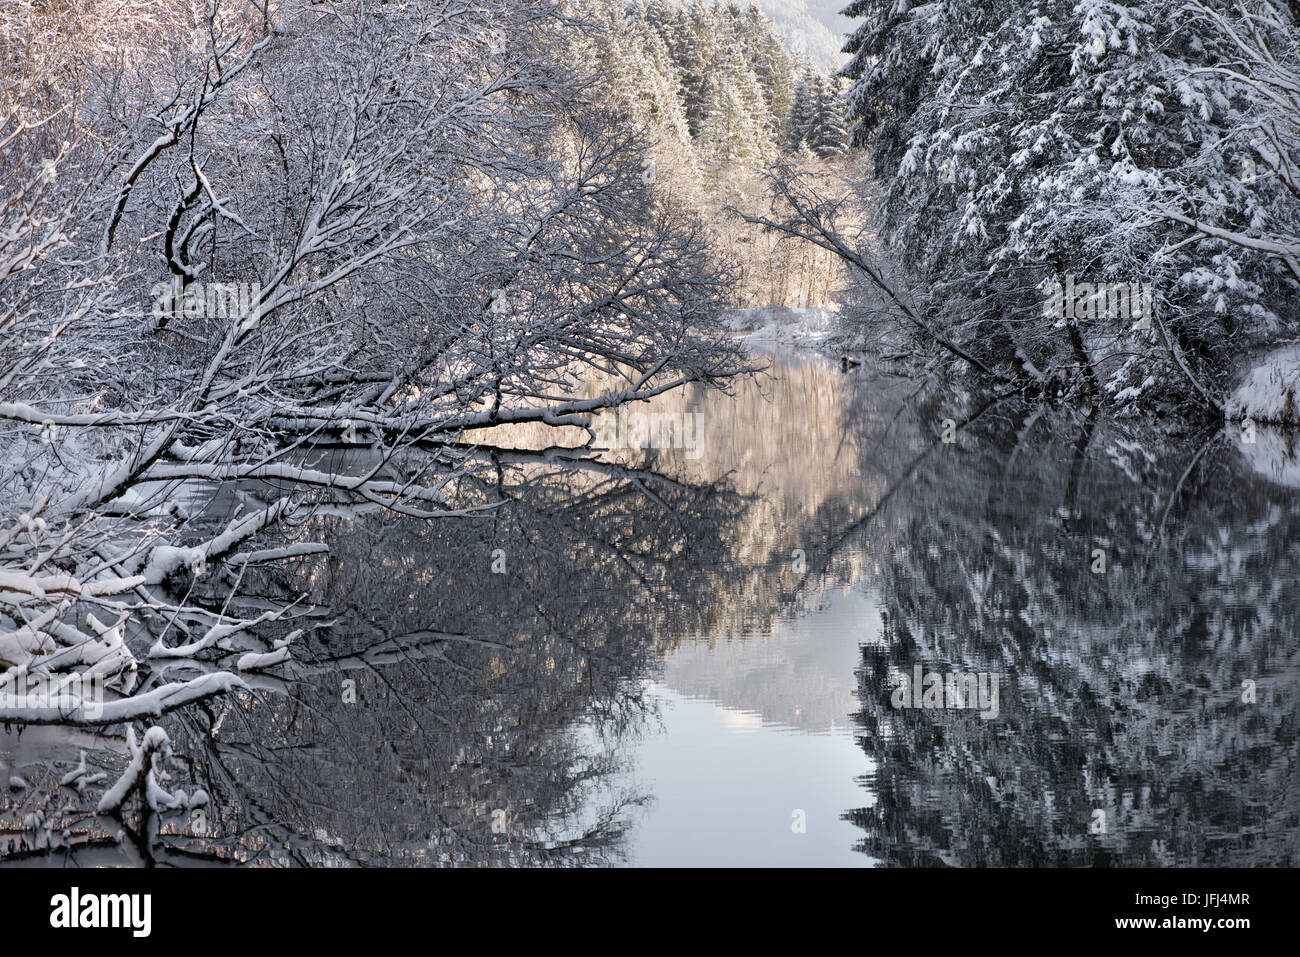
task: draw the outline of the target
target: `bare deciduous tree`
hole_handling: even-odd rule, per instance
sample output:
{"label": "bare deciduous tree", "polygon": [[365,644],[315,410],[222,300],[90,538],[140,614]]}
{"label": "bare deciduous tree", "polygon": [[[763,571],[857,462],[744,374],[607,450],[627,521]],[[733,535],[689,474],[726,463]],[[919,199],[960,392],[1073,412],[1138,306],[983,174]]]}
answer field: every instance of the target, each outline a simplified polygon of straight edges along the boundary
{"label": "bare deciduous tree", "polygon": [[[291,598],[243,602],[240,591],[260,570],[320,552],[305,519],[387,510],[422,519],[466,518],[495,506],[459,500],[458,483],[468,468],[459,436],[468,429],[522,421],[590,429],[590,414],[695,382],[720,384],[741,365],[714,322],[729,276],[712,264],[696,225],[665,209],[643,177],[644,140],[621,118],[602,115],[583,92],[594,80],[563,65],[570,16],[547,0],[496,9],[431,0],[392,5],[283,3],[85,4],[67,11],[26,0],[0,14],[0,54],[10,61],[0,102],[0,665],[9,679],[39,676],[48,693],[0,698],[0,720],[102,726],[144,719],[246,685],[254,673],[289,661],[306,612]],[[140,783],[165,742],[147,735],[132,749]],[[615,383],[592,397],[577,390],[589,369]],[[110,700],[95,706],[100,681]]]}

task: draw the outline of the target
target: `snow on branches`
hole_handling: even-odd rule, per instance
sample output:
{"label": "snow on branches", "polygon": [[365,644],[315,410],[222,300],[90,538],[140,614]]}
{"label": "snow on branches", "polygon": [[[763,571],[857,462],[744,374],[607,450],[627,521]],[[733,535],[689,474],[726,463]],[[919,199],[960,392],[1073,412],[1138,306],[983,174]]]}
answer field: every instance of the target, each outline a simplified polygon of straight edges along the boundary
{"label": "snow on branches", "polygon": [[[664,208],[645,176],[647,144],[636,126],[606,114],[588,94],[594,76],[572,67],[570,17],[549,0],[530,0],[501,10],[430,0],[395,5],[191,2],[82,4],[73,12],[80,34],[32,1],[0,13],[3,37],[28,40],[30,84],[0,90],[0,669],[53,682],[98,678],[105,700],[12,697],[0,704],[5,721],[98,726],[156,719],[183,705],[249,688],[248,674],[289,664],[305,605],[285,569],[320,559],[328,544],[313,540],[313,515],[356,517],[379,509],[427,519],[474,518],[484,506],[458,502],[457,481],[471,466],[462,432],[507,422],[589,428],[592,414],[691,382],[718,383],[740,367],[716,322],[726,281],[692,226]],[[101,805],[114,810],[141,781],[150,806],[171,804],[153,774],[167,737],[153,727]],[[615,382],[603,393],[574,398],[584,369]]]}

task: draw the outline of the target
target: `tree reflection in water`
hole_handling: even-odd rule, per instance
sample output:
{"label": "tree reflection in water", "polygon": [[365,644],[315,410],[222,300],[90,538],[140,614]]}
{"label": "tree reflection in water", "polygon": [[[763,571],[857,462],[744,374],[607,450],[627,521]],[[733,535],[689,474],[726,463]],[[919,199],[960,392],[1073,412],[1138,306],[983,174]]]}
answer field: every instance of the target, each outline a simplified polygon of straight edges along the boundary
{"label": "tree reflection in water", "polygon": [[[1233,436],[1215,434],[1168,438],[1149,424],[1125,424],[1000,402],[962,430],[952,446],[938,441],[940,418],[962,419],[960,411],[924,401],[915,407],[915,433],[937,436],[888,509],[881,581],[886,627],[883,645],[865,649],[861,681],[865,749],[876,761],[875,806],[852,816],[866,831],[864,849],[898,865],[1080,866],[1295,865],[1300,858],[1300,792],[1295,756],[1299,701],[1296,579],[1300,557],[1300,511],[1294,490],[1259,477]],[[1002,675],[1001,715],[987,723],[967,711],[894,710],[890,701],[889,669],[911,670],[917,662],[934,671],[984,672]]]}
{"label": "tree reflection in water", "polygon": [[[211,799],[196,830],[192,815],[125,821],[127,834],[157,830],[157,838],[126,841],[120,853],[179,863],[188,855],[276,863],[595,863],[614,859],[628,810],[644,796],[616,793],[594,808],[589,800],[617,763],[616,740],[645,721],[640,682],[655,658],[657,634],[706,630],[714,578],[728,576],[716,527],[733,522],[744,501],[719,486],[686,484],[635,469],[581,461],[552,466],[528,461],[530,455],[482,455],[483,464],[458,492],[465,501],[502,503],[485,519],[471,523],[314,518],[332,549],[327,559],[301,568],[300,579],[266,584],[307,593],[316,606],[283,679],[260,678],[256,692],[183,710],[165,720],[183,777],[204,787]],[[583,747],[572,729],[582,721],[600,730],[598,748]],[[71,838],[82,857],[113,842]],[[713,570],[708,576],[671,573],[677,563]],[[496,556],[504,560],[504,574],[491,572]],[[52,787],[60,802],[71,792]],[[88,825],[112,833],[102,820]]]}
{"label": "tree reflection in water", "polygon": [[[884,637],[865,646],[859,676],[861,741],[872,768],[861,809],[846,809],[870,855],[895,865],[1297,864],[1300,811],[1296,765],[1300,513],[1293,488],[1255,468],[1233,436],[1183,434],[1002,400],[953,399],[883,375],[843,375],[823,362],[786,359],[728,396],[692,390],[657,400],[656,409],[706,413],[705,442],[698,458],[673,449],[585,457],[516,435],[472,435],[475,467],[454,493],[463,504],[496,504],[482,519],[450,522],[316,516],[308,532],[332,548],[288,570],[250,572],[238,591],[243,614],[263,598],[306,592],[297,618],[276,627],[302,629],[292,662],[251,679],[249,693],[187,707],[162,719],[173,741],[170,785],[207,791],[201,811],[143,816],[135,800],[121,819],[95,815],[97,798],[127,762],[123,735],[50,728],[13,729],[0,740],[7,790],[0,808],[0,855],[6,863],[505,864],[621,863],[634,811],[651,797],[619,772],[631,740],[655,728],[645,683],[679,643],[767,634],[775,622],[814,613],[826,588],[858,588],[879,603]],[[970,712],[893,709],[890,674],[923,669],[998,674],[1001,713],[987,722]],[[192,677],[197,664],[154,665],[143,681]],[[1288,444],[1261,436],[1261,447],[1293,460]],[[814,688],[793,677],[791,699],[809,700]],[[943,419],[960,424],[954,444],[941,441]],[[1095,548],[1105,552],[1106,571],[1093,572]],[[1243,681],[1254,681],[1255,703],[1243,702]]]}

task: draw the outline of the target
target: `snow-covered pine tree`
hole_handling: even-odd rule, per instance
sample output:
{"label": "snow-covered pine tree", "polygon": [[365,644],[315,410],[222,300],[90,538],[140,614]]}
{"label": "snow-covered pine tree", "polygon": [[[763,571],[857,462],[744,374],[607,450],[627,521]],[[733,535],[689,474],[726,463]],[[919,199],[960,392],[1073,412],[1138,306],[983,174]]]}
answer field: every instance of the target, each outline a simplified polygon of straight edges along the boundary
{"label": "snow-covered pine tree", "polygon": [[713,73],[708,77],[700,126],[699,143],[715,162],[731,165],[754,166],[765,156],[772,145],[769,131],[770,125],[756,76],[744,61],[740,51],[733,51],[726,61],[726,68]]}
{"label": "snow-covered pine tree", "polygon": [[[1300,329],[1295,288],[1266,257],[1231,245],[1186,244],[1187,228],[1155,217],[1132,215],[1152,195],[1188,197],[1201,220],[1263,222],[1277,214],[1275,191],[1240,175],[1245,148],[1233,145],[1246,98],[1242,83],[1214,70],[1236,58],[1229,42],[1181,0],[986,0],[958,3],[905,0],[857,0],[847,12],[863,21],[849,42],[849,106],[854,138],[869,142],[882,184],[882,236],[931,301],[931,315],[949,338],[1010,375],[1124,404],[1165,396],[1215,405],[1242,356],[1279,331]],[[1141,282],[1152,287],[1156,314],[1150,328],[1109,312],[1044,319],[1043,287],[1067,275],[1096,284]],[[1279,0],[1245,0],[1254,9],[1295,20]],[[1210,0],[1212,9],[1229,10],[1228,0]]]}
{"label": "snow-covered pine tree", "polygon": [[752,6],[742,12],[733,15],[736,29],[744,47],[746,59],[760,83],[768,115],[774,119],[785,118],[791,109],[794,92],[794,62],[774,31],[774,24],[756,7]]}
{"label": "snow-covered pine tree", "polygon": [[755,8],[694,0],[683,6],[652,0],[644,5],[627,5],[624,14],[630,25],[621,28],[636,33],[637,42],[654,47],[650,57],[657,71],[671,73],[664,81],[677,90],[692,141],[710,155],[710,162],[753,164],[770,149],[784,125],[794,93],[793,61],[782,47],[771,22]]}
{"label": "snow-covered pine tree", "polygon": [[719,55],[719,40],[720,22],[714,7],[699,0],[693,0],[686,11],[675,20],[671,50],[680,72],[686,116],[692,136],[697,138],[701,135],[709,87]]}
{"label": "snow-covered pine tree", "polygon": [[600,26],[600,42],[592,45],[592,55],[605,65],[607,75],[616,78],[615,88],[624,93],[625,104],[636,120],[653,125],[658,132],[669,134],[679,145],[689,142],[689,130],[686,121],[679,76],[666,45],[650,24],[644,7],[634,3],[625,7],[620,0],[602,0],[592,6],[589,14]]}
{"label": "snow-covered pine tree", "polygon": [[832,79],[823,75],[815,77],[809,100],[810,119],[806,126],[804,137],[810,149],[822,159],[831,160],[843,156],[846,151],[848,140],[848,133],[845,121],[845,104],[834,87]]}
{"label": "snow-covered pine tree", "polygon": [[813,112],[813,90],[815,82],[815,75],[810,66],[805,63],[804,68],[792,99],[792,104],[786,119],[785,128],[785,148],[791,152],[796,152],[806,143]]}

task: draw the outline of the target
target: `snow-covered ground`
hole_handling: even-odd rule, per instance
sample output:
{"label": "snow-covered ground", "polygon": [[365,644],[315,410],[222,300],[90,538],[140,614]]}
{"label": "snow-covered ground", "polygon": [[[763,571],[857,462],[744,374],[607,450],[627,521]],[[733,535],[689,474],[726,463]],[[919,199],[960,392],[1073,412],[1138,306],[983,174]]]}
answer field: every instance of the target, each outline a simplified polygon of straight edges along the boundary
{"label": "snow-covered ground", "polygon": [[1292,344],[1272,352],[1250,370],[1230,397],[1225,407],[1225,413],[1230,420],[1250,419],[1257,423],[1300,424],[1300,345]]}
{"label": "snow-covered ground", "polygon": [[1300,445],[1292,428],[1300,423],[1300,345],[1291,344],[1271,352],[1249,370],[1225,403],[1225,414],[1230,423],[1227,427],[1230,438],[1256,471],[1275,483],[1292,488],[1300,488]]}
{"label": "snow-covered ground", "polygon": [[837,309],[833,306],[809,307],[790,307],[769,305],[763,307],[731,311],[723,318],[724,325],[740,336],[747,345],[759,352],[789,346],[819,350],[826,346],[834,334]]}

